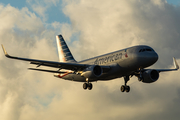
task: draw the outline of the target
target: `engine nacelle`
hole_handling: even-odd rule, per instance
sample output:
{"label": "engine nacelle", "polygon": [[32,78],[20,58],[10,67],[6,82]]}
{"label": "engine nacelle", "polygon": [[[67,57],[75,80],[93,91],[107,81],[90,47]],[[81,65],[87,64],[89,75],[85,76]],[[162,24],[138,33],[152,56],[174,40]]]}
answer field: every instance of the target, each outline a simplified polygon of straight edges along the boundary
{"label": "engine nacelle", "polygon": [[96,65],[93,65],[85,69],[83,73],[80,75],[83,76],[86,78],[97,78],[101,76],[103,72],[102,68],[100,66]]}
{"label": "engine nacelle", "polygon": [[152,83],[158,80],[159,76],[159,72],[156,70],[148,70],[144,72],[143,72],[142,76],[143,78],[142,82],[147,83]]}

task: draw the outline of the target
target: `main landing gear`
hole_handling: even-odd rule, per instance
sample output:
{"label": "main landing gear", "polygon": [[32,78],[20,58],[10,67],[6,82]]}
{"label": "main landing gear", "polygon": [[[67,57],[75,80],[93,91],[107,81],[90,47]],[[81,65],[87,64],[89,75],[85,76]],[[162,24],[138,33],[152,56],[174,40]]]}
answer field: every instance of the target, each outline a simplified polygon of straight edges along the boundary
{"label": "main landing gear", "polygon": [[127,87],[127,83],[129,80],[129,76],[126,76],[124,77],[125,85],[122,85],[120,89],[122,93],[123,92],[125,91],[128,92],[130,91],[130,87],[128,85]]}
{"label": "main landing gear", "polygon": [[84,83],[83,86],[84,89],[87,90],[85,89],[91,90],[93,86],[92,83]]}
{"label": "main landing gear", "polygon": [[94,87],[93,86],[91,82],[90,84],[87,77],[86,80],[87,82],[83,84],[83,87],[86,91],[86,89],[90,90]]}

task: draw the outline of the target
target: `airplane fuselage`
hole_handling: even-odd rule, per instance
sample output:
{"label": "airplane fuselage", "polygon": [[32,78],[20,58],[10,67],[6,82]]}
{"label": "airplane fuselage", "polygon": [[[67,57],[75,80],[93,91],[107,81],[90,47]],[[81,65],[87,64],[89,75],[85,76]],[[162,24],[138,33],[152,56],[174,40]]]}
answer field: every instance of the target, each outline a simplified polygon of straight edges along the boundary
{"label": "airplane fuselage", "polygon": [[[90,80],[88,81],[93,81],[102,80],[100,81],[106,80],[110,80],[131,74],[133,72],[139,69],[142,69],[150,66],[155,63],[158,59],[158,55],[151,47],[147,46],[142,46],[136,46],[128,48],[110,53],[99,56],[85,60],[78,62],[80,64],[99,65],[103,66],[103,65],[111,67],[109,71],[102,74],[99,78]],[[85,82],[86,80],[87,79],[79,74],[69,73],[64,73],[66,74],[56,75],[54,76],[59,77],[64,79],[81,82]]]}

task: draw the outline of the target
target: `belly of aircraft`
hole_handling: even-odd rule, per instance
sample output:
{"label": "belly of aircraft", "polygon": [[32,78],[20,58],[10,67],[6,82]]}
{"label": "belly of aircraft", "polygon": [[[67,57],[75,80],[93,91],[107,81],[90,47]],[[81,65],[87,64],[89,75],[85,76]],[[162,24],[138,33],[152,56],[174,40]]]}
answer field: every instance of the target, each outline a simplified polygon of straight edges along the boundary
{"label": "belly of aircraft", "polygon": [[[119,73],[121,72],[114,74],[104,74],[100,77],[95,79],[89,79],[89,82],[98,81],[104,81],[113,80],[113,79],[122,77],[122,74]],[[82,76],[79,74],[80,75],[74,74],[69,74],[61,78],[63,79],[72,81],[81,82],[86,82],[86,78]]]}

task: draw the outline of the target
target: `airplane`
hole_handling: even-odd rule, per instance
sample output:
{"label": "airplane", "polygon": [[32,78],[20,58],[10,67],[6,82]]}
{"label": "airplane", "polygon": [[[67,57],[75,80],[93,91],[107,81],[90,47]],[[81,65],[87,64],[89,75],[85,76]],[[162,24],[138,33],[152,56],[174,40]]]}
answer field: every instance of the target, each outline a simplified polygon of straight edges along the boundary
{"label": "airplane", "polygon": [[[10,56],[6,51],[3,45],[2,46],[4,53],[7,58],[15,59],[24,61],[28,61],[31,64],[37,65],[37,67],[35,68],[29,68],[29,70],[34,70],[38,71],[54,73],[54,76],[60,78],[67,80],[69,80],[79,82],[84,82],[83,87],[86,91],[86,89],[91,90],[93,87],[92,82],[99,81],[105,81],[112,80],[114,79],[123,77],[124,79],[124,83],[125,84],[120,87],[121,92],[129,92],[131,87],[127,85],[128,80],[129,81],[132,76],[137,76],[138,80],[144,83],[151,83],[156,82],[159,78],[159,72],[175,71],[179,69],[179,65],[174,57],[173,60],[175,68],[173,69],[144,69],[152,65],[157,62],[158,58],[158,54],[150,47],[145,45],[139,45],[120,50],[106,54],[95,57],[81,61],[77,62],[74,58],[69,49],[62,35],[57,35],[56,38],[58,50],[59,58],[59,62],[33,59]],[[41,66],[43,66],[50,67],[58,69],[56,70],[36,69]]]}

